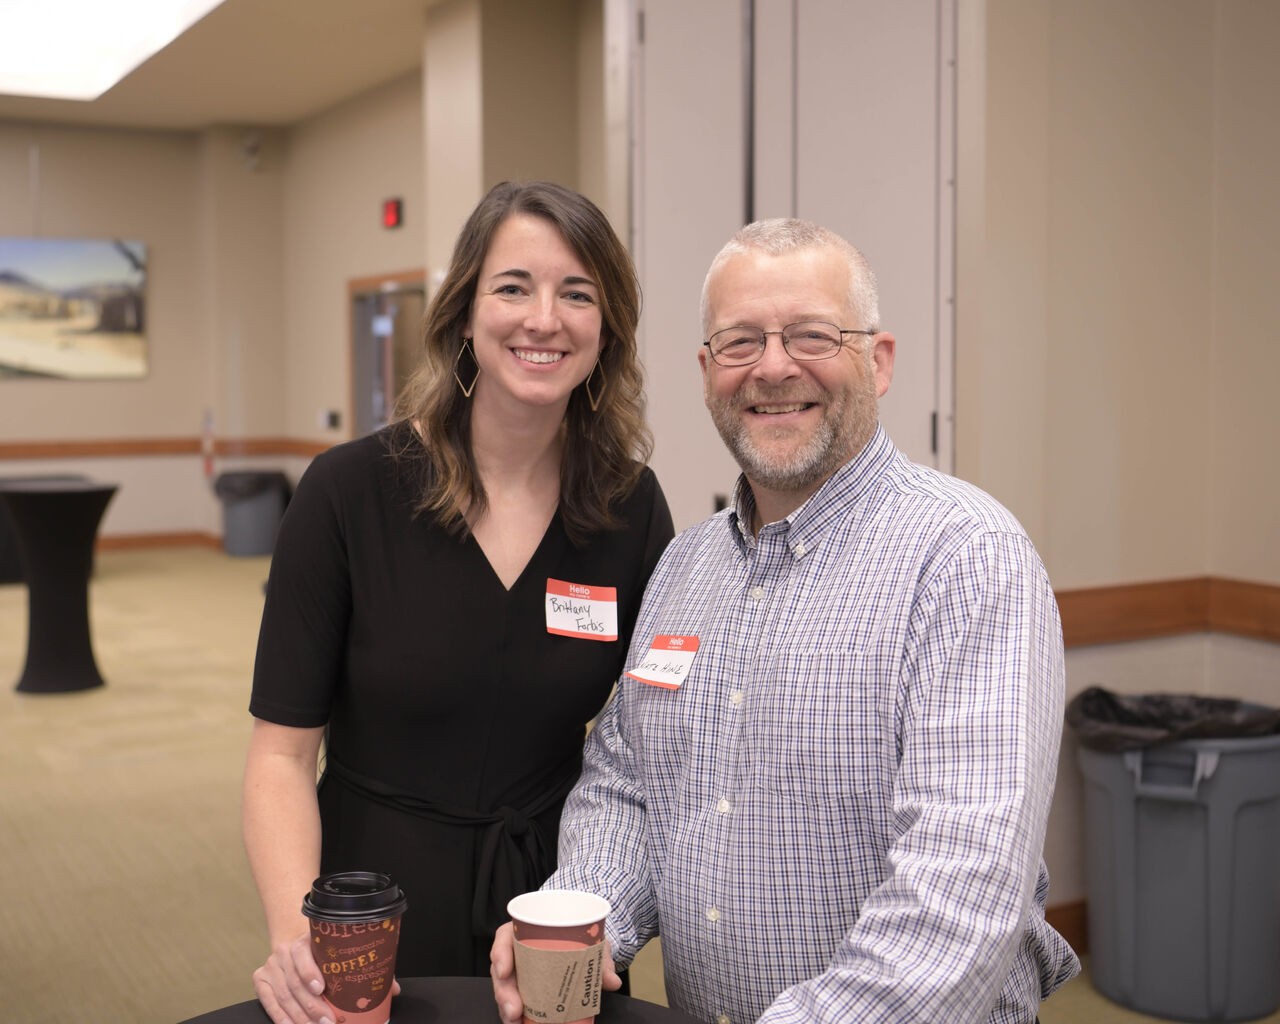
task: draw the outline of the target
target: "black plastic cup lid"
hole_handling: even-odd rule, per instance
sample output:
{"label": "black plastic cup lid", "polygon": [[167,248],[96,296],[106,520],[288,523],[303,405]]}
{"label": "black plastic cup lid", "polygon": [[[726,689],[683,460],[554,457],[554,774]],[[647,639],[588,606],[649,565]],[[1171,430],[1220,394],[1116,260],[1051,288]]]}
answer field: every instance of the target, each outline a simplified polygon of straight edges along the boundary
{"label": "black plastic cup lid", "polygon": [[387,874],[375,872],[349,871],[324,875],[314,881],[310,892],[304,897],[302,912],[307,917],[322,920],[355,921],[382,919],[402,915],[407,907],[407,900],[402,891]]}

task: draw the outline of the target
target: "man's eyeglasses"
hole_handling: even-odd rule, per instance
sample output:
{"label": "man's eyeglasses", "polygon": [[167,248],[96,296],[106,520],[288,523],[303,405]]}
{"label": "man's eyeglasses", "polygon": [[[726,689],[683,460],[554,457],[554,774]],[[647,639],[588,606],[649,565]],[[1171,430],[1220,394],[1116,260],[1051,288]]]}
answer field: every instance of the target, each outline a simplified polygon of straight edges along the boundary
{"label": "man's eyeglasses", "polygon": [[714,333],[703,345],[707,347],[713,360],[721,366],[745,366],[758,361],[763,354],[769,335],[780,335],[785,350],[792,359],[803,361],[823,360],[835,356],[844,344],[844,336],[849,334],[874,335],[873,330],[843,329],[827,322],[799,322],[787,325],[780,331],[768,331],[752,326],[734,326]]}

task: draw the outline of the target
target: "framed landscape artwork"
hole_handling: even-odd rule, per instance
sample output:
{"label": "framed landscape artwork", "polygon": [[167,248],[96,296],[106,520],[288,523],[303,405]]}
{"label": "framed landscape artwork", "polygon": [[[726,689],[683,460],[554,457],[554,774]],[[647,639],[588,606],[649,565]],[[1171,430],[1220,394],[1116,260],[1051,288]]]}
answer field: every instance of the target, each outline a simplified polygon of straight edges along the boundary
{"label": "framed landscape artwork", "polygon": [[79,240],[43,238],[0,237],[0,378],[50,378],[88,380],[137,379],[147,375],[146,308],[147,251],[143,242],[117,239]]}

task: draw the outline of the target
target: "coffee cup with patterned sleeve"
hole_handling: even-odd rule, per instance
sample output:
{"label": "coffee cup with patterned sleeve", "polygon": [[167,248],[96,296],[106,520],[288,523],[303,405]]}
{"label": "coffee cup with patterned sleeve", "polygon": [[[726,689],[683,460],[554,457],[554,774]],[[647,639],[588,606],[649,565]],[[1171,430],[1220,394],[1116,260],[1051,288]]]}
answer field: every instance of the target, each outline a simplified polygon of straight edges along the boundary
{"label": "coffee cup with patterned sleeve", "polygon": [[390,1019],[391,993],[401,922],[408,900],[388,875],[376,872],[351,871],[326,874],[315,880],[303,901],[302,912],[310,921],[312,953],[325,981],[324,999],[333,1007],[335,1024],[388,1024]]}

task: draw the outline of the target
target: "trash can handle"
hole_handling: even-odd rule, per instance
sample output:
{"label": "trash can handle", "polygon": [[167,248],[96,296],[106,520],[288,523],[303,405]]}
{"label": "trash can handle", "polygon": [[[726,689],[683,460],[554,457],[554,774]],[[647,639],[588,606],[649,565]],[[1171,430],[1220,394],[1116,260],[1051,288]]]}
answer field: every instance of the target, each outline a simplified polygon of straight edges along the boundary
{"label": "trash can handle", "polygon": [[1189,786],[1143,782],[1143,750],[1125,751],[1123,755],[1126,769],[1134,776],[1134,787],[1135,795],[1161,799],[1180,800],[1195,800],[1200,781],[1210,778],[1216,770],[1219,760],[1219,752],[1212,750],[1196,750],[1195,755],[1195,764]]}

